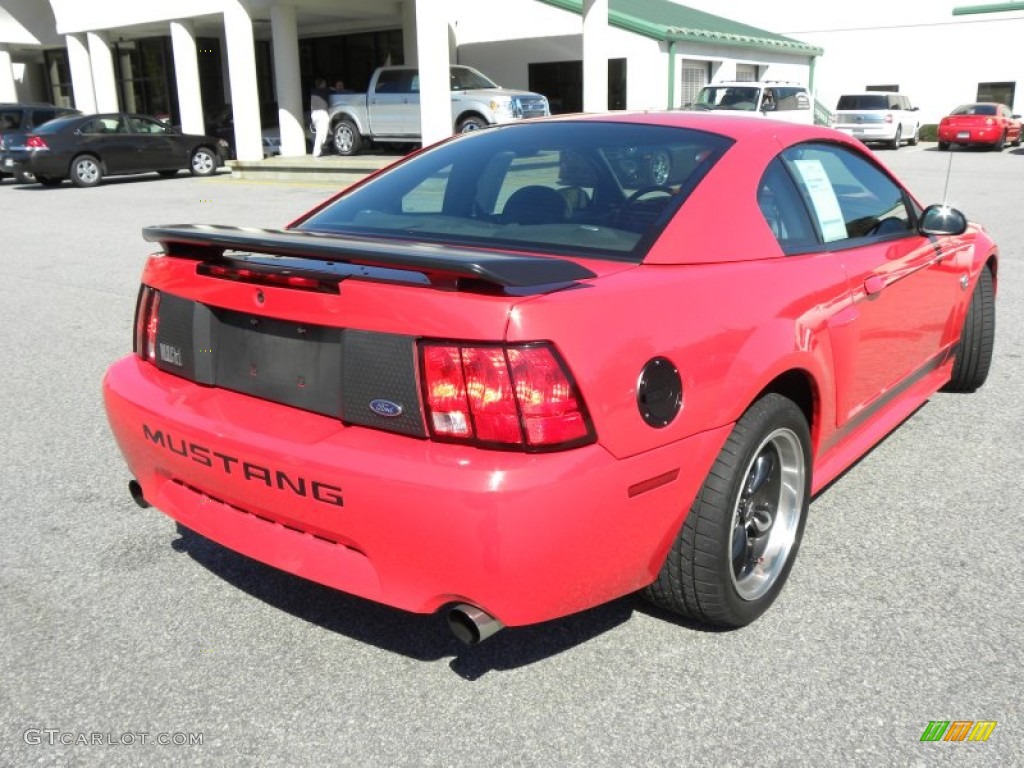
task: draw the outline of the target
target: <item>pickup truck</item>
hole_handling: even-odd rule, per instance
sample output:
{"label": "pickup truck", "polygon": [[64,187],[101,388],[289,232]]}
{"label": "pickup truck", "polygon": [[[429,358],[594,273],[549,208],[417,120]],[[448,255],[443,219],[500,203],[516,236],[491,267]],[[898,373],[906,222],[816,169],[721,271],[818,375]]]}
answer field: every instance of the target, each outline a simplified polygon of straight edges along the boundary
{"label": "pickup truck", "polygon": [[[419,142],[421,137],[419,73],[415,67],[385,66],[377,69],[372,76],[366,93],[331,94],[329,108],[331,124],[330,133],[336,152],[341,155],[352,155],[358,153],[366,141],[402,143]],[[548,100],[541,94],[502,88],[478,71],[468,66],[452,66],[450,70],[452,123],[455,132],[467,132],[491,125],[550,114]]]}

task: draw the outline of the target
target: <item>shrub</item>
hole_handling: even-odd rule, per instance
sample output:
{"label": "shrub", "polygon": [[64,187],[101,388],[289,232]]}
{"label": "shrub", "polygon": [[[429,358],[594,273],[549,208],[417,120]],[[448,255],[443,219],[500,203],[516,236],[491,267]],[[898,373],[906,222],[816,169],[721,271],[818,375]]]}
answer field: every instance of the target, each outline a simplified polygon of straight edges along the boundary
{"label": "shrub", "polygon": [[937,124],[924,124],[920,126],[919,133],[919,140],[931,142],[937,141]]}

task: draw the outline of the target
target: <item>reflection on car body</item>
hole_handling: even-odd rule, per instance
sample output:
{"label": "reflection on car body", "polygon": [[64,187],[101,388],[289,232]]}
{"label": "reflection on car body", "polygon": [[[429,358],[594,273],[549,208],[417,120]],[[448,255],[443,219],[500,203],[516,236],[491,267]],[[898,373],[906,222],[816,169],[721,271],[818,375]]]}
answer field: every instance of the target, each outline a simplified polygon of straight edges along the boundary
{"label": "reflection on car body", "polygon": [[[341,193],[283,230],[204,225],[150,226],[143,234],[162,247],[144,269],[135,325],[135,353],[111,365],[103,384],[109,421],[130,469],[132,496],[228,547],[320,583],[413,612],[447,611],[453,633],[475,643],[502,626],[544,622],[641,589],[655,604],[710,625],[733,627],[753,622],[778,597],[796,556],[811,499],[938,390],[971,391],[984,384],[992,355],[998,251],[983,229],[946,206],[924,207],[862,144],[832,130],[739,117],[673,112],[528,121],[446,140]],[[336,489],[329,505],[310,495],[313,479]]]}

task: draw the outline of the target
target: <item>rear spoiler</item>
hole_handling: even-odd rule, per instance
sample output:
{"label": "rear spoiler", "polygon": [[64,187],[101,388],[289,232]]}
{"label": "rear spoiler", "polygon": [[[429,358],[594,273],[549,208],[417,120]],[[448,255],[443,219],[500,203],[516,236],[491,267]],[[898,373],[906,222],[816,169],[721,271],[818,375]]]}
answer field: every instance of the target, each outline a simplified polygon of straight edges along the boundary
{"label": "rear spoiler", "polygon": [[576,281],[596,277],[595,273],[573,261],[559,258],[499,253],[483,250],[382,239],[371,239],[299,230],[267,229],[195,224],[145,227],[142,231],[145,241],[160,243],[165,253],[190,258],[217,258],[228,250],[413,270],[429,275],[475,279],[508,288],[531,287]]}

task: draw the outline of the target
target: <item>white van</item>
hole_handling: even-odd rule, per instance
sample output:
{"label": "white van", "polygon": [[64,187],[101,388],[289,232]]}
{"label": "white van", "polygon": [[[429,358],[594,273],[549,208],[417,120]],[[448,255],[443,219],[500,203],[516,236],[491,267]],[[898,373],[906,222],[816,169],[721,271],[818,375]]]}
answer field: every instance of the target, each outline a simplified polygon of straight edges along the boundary
{"label": "white van", "polygon": [[780,81],[725,81],[707,85],[702,88],[696,101],[686,107],[691,110],[719,110],[745,112],[771,118],[810,125],[814,123],[813,103],[806,87],[794,82]]}

